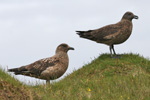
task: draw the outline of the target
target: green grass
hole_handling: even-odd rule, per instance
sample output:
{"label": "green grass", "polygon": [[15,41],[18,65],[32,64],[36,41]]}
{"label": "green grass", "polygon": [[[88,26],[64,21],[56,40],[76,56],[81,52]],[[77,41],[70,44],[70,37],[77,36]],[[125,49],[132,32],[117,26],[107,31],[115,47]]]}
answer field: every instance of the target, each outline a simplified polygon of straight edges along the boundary
{"label": "green grass", "polygon": [[[73,72],[72,74],[68,75],[63,79],[48,86],[42,85],[28,86],[22,85],[22,87],[26,87],[28,91],[30,91],[31,95],[34,93],[38,96],[43,100],[150,100],[150,61],[136,54],[125,54],[121,56],[121,59],[113,59],[109,57],[111,56],[107,54],[103,54],[94,60],[90,63],[85,65],[81,68]],[[12,84],[15,83],[11,81],[15,81],[17,82],[13,85],[21,83],[13,79],[9,76],[9,75],[2,79],[8,78],[6,81]]]}

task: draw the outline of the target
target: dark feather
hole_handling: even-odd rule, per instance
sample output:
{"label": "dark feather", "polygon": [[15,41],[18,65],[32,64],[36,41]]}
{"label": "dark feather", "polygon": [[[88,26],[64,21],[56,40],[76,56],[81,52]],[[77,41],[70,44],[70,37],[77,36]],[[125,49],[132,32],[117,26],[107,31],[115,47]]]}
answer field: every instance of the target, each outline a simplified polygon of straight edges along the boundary
{"label": "dark feather", "polygon": [[83,31],[76,31],[79,36],[83,38],[89,39],[95,41],[103,41],[101,42],[105,41],[110,40],[103,37],[114,34],[120,30],[117,30],[121,28],[121,25],[117,25],[113,24],[111,25],[105,26],[101,28],[95,30]]}
{"label": "dark feather", "polygon": [[40,75],[42,72],[43,71],[47,68],[53,66],[60,61],[54,57],[53,59],[52,57],[50,58],[42,59],[35,62],[31,64],[25,66],[19,67],[21,68],[8,69],[9,72],[14,72],[14,74],[18,75],[19,74],[29,76],[40,76]]}

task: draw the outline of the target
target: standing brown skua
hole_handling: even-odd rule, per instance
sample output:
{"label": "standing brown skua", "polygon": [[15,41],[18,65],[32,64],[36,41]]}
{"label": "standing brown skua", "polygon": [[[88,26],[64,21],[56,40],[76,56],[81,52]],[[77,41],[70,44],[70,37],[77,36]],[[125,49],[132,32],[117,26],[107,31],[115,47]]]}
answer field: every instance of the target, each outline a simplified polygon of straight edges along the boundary
{"label": "standing brown skua", "polygon": [[68,67],[69,62],[68,53],[67,55],[68,50],[74,50],[74,48],[68,46],[68,45],[64,43],[62,44],[61,44],[57,47],[55,55],[51,57],[39,60],[31,64],[24,66],[23,66],[19,68],[8,69],[9,72],[14,72],[15,75],[23,75],[37,78],[46,80],[46,83],[49,84],[50,84],[50,80],[53,80],[58,78],[62,76],[66,71]]}
{"label": "standing brown skua", "polygon": [[[132,23],[132,19],[138,19],[138,16],[135,15],[131,12],[126,12],[123,16],[121,20],[120,22],[119,20],[119,22],[115,24],[111,24],[95,30],[81,31],[76,31],[78,35],[82,38],[88,39],[94,41],[98,43],[102,43],[108,45],[110,49],[110,51],[111,57],[116,58],[120,57],[118,56],[117,56],[114,49],[114,45],[123,43],[124,42],[129,38],[132,32],[132,27],[133,27]],[[113,52],[115,56],[113,56],[112,51],[113,49]]]}

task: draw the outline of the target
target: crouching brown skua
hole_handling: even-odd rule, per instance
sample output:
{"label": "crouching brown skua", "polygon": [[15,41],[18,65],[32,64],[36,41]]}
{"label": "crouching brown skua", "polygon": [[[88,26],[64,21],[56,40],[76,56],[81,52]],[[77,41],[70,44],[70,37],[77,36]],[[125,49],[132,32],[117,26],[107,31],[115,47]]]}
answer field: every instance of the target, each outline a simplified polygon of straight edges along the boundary
{"label": "crouching brown skua", "polygon": [[62,76],[66,71],[68,67],[69,62],[68,53],[67,55],[68,50],[73,50],[75,49],[71,47],[64,43],[62,44],[60,44],[56,49],[55,55],[51,57],[42,59],[28,65],[24,66],[23,66],[19,68],[8,69],[9,72],[14,72],[15,75],[23,75],[37,78],[46,80],[46,84],[50,84],[50,80],[53,80],[58,78]]}

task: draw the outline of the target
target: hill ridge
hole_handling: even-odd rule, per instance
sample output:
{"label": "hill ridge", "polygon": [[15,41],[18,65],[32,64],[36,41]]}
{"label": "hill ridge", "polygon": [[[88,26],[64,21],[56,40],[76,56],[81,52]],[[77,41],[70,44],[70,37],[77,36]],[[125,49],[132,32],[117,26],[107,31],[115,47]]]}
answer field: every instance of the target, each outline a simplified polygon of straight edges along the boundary
{"label": "hill ridge", "polygon": [[[57,82],[55,82],[50,86],[46,86],[42,84],[38,84],[34,86],[29,86],[25,85],[26,89],[31,92],[30,93],[30,97],[44,100],[149,100],[150,98],[150,60],[146,59],[138,54],[134,54],[130,53],[131,54],[125,54],[121,55],[121,59],[113,59],[109,57],[109,54],[103,54],[96,58],[90,63],[86,64],[82,67],[79,69],[68,75],[63,79]],[[0,76],[0,79],[5,79]],[[5,80],[9,83],[11,81]],[[2,90],[1,87],[0,90]],[[1,95],[0,98],[1,100]]]}

